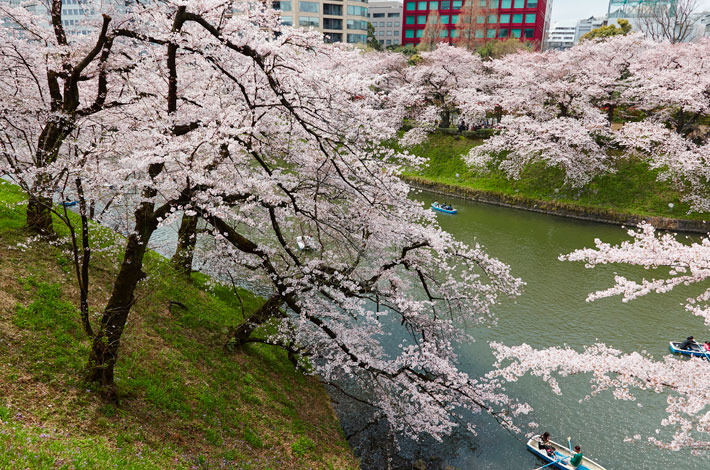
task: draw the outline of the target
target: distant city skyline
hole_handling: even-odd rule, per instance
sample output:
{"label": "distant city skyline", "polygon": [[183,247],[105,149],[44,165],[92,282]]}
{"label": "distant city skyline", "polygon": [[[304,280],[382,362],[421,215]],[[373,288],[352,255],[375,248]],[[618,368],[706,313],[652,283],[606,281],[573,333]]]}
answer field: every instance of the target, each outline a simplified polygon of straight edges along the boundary
{"label": "distant city skyline", "polygon": [[[606,14],[608,10],[609,0],[553,0],[552,21],[561,21],[576,20],[593,16],[601,16]],[[700,6],[699,11],[710,10],[710,0],[700,0]]]}

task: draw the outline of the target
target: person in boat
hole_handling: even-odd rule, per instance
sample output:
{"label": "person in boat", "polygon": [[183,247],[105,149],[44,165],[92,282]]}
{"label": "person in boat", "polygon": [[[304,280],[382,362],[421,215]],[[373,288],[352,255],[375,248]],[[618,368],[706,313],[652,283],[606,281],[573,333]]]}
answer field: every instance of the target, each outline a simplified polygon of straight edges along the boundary
{"label": "person in boat", "polygon": [[539,450],[546,452],[548,456],[553,456],[555,451],[553,446],[551,445],[549,432],[545,432],[538,437],[538,446]]}
{"label": "person in boat", "polygon": [[706,341],[703,346],[706,352],[710,352],[710,341]]}
{"label": "person in boat", "polygon": [[574,449],[575,450],[570,461],[570,465],[571,465],[576,468],[580,466],[582,463],[583,457],[583,453],[581,452],[581,448],[578,444]]}
{"label": "person in boat", "polygon": [[440,206],[438,202],[439,201],[434,201],[433,206],[438,207]]}
{"label": "person in boat", "polygon": [[696,343],[693,336],[689,336],[685,341],[683,341],[679,347],[679,349],[684,350],[690,350]]}

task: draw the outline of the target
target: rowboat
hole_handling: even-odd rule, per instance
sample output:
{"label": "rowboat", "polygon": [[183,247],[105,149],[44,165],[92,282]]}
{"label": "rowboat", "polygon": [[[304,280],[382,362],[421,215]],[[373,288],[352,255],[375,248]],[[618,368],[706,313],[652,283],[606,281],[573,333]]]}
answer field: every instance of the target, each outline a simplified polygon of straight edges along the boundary
{"label": "rowboat", "polygon": [[64,202],[59,202],[59,205],[66,207],[72,207],[78,204],[80,202],[78,201],[62,201]]}
{"label": "rowboat", "polygon": [[674,342],[670,341],[669,344],[669,348],[672,353],[695,357],[700,357],[710,359],[710,352],[705,351],[703,345],[696,343],[691,344],[689,350],[680,349],[681,342]]}
{"label": "rowboat", "polygon": [[448,209],[444,208],[441,204],[433,203],[432,202],[432,206],[431,206],[434,210],[449,214],[457,214],[457,210],[454,208]]}
{"label": "rowboat", "polygon": [[542,459],[549,464],[546,468],[555,468],[563,470],[606,470],[604,467],[584,456],[582,462],[579,466],[575,467],[569,464],[570,454],[570,449],[553,441],[548,441],[549,445],[553,447],[555,451],[554,456],[549,456],[545,450],[540,450],[538,446],[538,440],[540,436],[536,435],[531,438],[527,443],[528,450]]}

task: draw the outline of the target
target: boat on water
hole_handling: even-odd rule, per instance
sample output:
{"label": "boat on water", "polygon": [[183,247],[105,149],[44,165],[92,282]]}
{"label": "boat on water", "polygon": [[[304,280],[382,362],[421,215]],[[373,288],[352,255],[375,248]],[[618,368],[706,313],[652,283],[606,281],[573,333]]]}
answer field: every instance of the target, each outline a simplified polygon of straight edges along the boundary
{"label": "boat on water", "polygon": [[431,206],[434,210],[449,214],[457,214],[457,210],[451,206],[437,203],[436,202],[431,204]]}
{"label": "boat on water", "polygon": [[545,468],[554,468],[564,470],[606,470],[606,468],[584,456],[582,462],[579,466],[573,467],[569,462],[571,456],[569,448],[566,447],[553,441],[548,441],[548,445],[550,445],[554,448],[555,452],[553,456],[548,455],[546,451],[539,449],[538,444],[539,434],[531,438],[527,443],[528,450],[544,460],[549,465]]}
{"label": "boat on water", "polygon": [[59,205],[66,207],[72,207],[79,204],[79,201],[62,201],[64,202],[59,202]]}
{"label": "boat on water", "polygon": [[669,344],[669,348],[672,353],[695,357],[700,357],[705,358],[710,360],[710,352],[706,351],[703,345],[698,343],[693,343],[690,345],[690,349],[680,349],[682,342],[678,342],[670,341]]}

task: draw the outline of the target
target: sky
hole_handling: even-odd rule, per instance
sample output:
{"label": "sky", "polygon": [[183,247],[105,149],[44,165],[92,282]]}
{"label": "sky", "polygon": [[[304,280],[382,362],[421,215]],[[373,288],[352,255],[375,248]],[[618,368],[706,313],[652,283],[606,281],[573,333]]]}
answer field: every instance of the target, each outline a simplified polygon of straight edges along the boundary
{"label": "sky", "polygon": [[[592,16],[601,16],[607,13],[609,0],[553,0],[552,21],[559,21],[583,19]],[[710,0],[700,0],[700,10],[710,10]]]}

